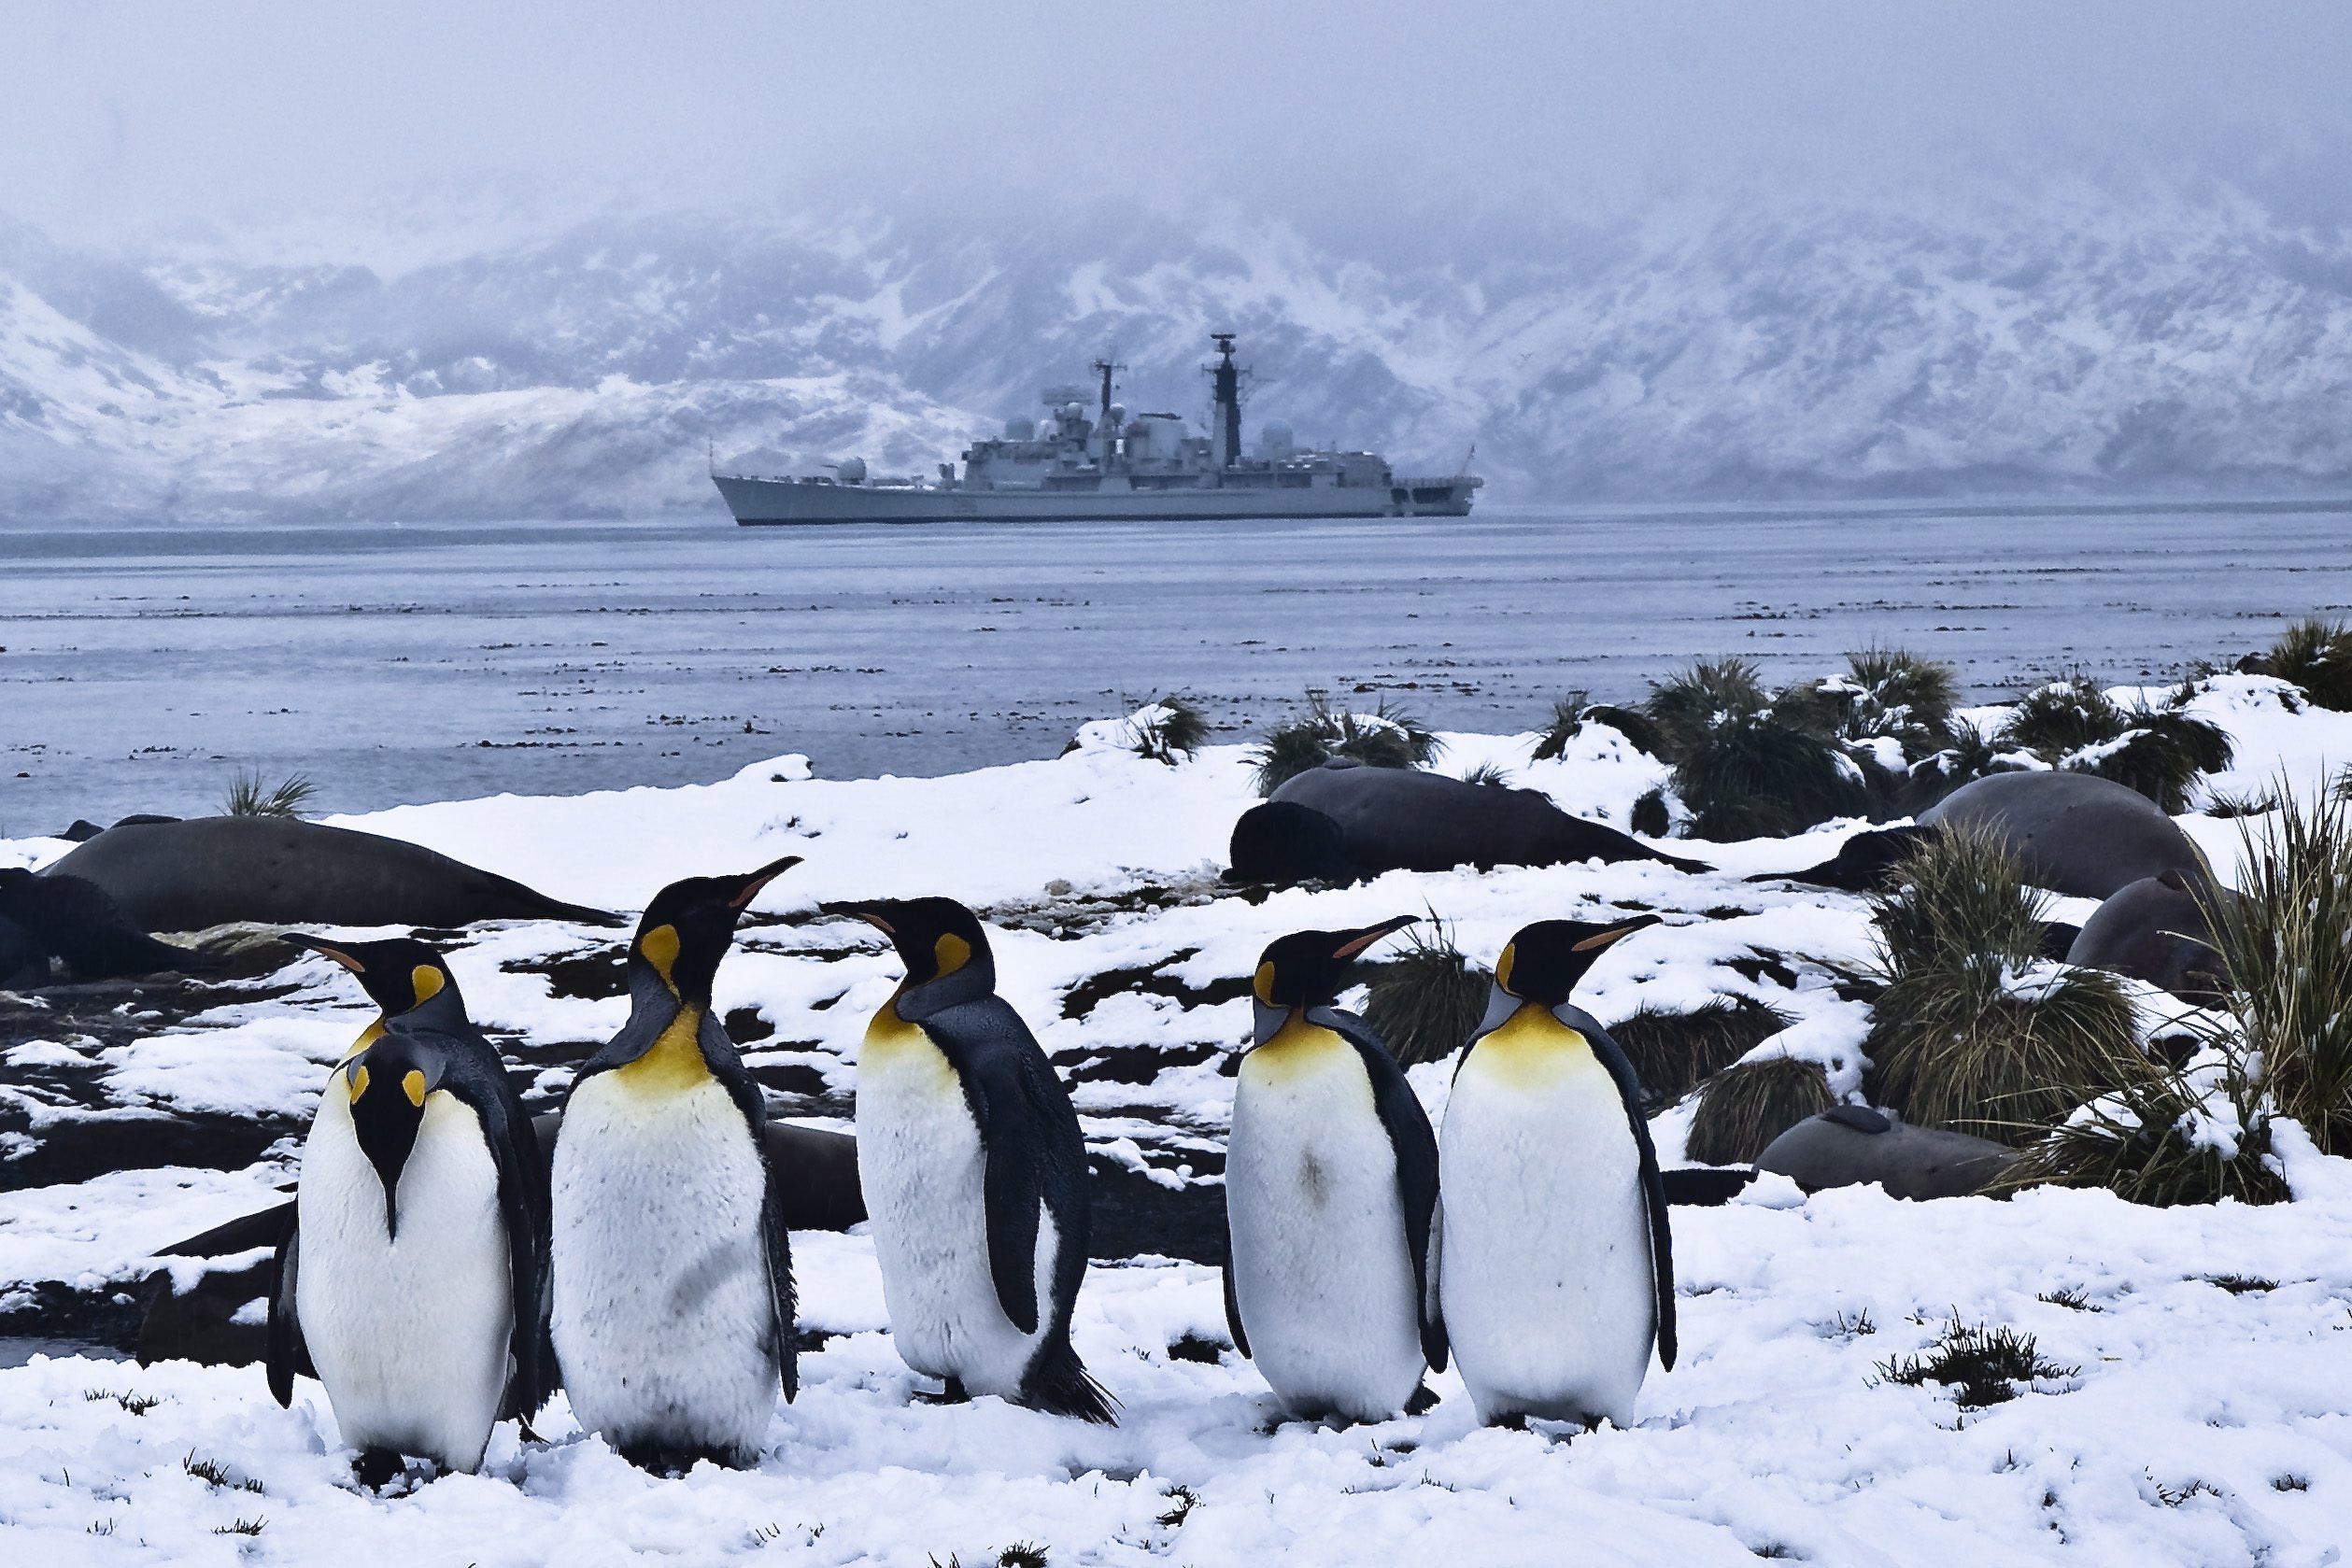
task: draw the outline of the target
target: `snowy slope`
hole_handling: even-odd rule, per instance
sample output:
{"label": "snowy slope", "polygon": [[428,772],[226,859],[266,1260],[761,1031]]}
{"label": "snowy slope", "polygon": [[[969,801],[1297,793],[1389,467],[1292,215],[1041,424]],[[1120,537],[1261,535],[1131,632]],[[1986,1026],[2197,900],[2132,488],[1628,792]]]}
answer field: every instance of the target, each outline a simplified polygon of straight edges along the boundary
{"label": "snowy slope", "polygon": [[1205,333],[1238,329],[1260,374],[1250,417],[1381,448],[1402,466],[1452,470],[1474,442],[1497,500],[1654,499],[1811,494],[2311,489],[2352,484],[2352,243],[2233,192],[2146,181],[2051,189],[1960,206],[1663,207],[1637,220],[1491,224],[1445,210],[1407,214],[1371,238],[1311,238],[1279,219],[1228,208],[1180,217],[1109,203],[990,219],[686,217],[604,222],[401,272],[162,251],[127,259],[68,255],[21,229],[0,228],[0,502],[11,516],[545,516],[715,509],[701,465],[705,441],[755,467],[801,467],[857,453],[886,472],[925,471],[1116,343],[1130,405],[1198,414]]}

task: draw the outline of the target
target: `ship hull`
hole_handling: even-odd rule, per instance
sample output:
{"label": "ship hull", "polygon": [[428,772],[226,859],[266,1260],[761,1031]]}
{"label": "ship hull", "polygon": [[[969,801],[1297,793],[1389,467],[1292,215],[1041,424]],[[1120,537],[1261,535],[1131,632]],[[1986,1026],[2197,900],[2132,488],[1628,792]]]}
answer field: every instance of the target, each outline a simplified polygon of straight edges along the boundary
{"label": "ship hull", "polygon": [[1008,491],[819,483],[716,474],[713,479],[739,525],[785,526],[835,523],[1007,522],[1130,520],[1183,521],[1301,517],[1466,516],[1477,478],[1422,479],[1386,487],[1349,486],[1293,488],[1226,487],[1141,488],[1121,492]]}

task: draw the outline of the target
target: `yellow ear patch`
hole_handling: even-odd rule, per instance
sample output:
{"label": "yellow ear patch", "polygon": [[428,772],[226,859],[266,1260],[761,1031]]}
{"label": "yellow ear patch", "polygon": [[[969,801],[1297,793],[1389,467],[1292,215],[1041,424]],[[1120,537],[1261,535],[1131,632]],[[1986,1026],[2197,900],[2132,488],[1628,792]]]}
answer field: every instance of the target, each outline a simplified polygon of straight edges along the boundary
{"label": "yellow ear patch", "polygon": [[967,940],[952,933],[943,933],[935,939],[933,950],[938,977],[942,977],[956,973],[969,962],[972,954],[971,946]]}
{"label": "yellow ear patch", "polygon": [[363,1063],[352,1067],[346,1075],[347,1093],[351,1101],[355,1102],[366,1093],[369,1080],[369,1070]]}
{"label": "yellow ear patch", "polygon": [[1515,959],[1515,943],[1505,947],[1498,958],[1495,971],[1496,982],[1508,994],[1516,995],[1510,988],[1510,981]]}
{"label": "yellow ear patch", "polygon": [[639,939],[638,951],[655,969],[664,984],[674,993],[676,988],[672,977],[673,968],[681,949],[681,939],[675,926],[665,924],[648,931]]}
{"label": "yellow ear patch", "polygon": [[427,1095],[427,1081],[422,1070],[412,1069],[401,1080],[404,1093],[413,1105],[421,1108]]}
{"label": "yellow ear patch", "polygon": [[1254,974],[1253,983],[1253,993],[1257,1002],[1267,1006],[1273,1006],[1271,992],[1276,975],[1275,966],[1268,960],[1259,965]]}
{"label": "yellow ear patch", "polygon": [[412,969],[411,983],[416,1005],[422,1005],[445,989],[446,982],[442,971],[434,966],[419,965]]}

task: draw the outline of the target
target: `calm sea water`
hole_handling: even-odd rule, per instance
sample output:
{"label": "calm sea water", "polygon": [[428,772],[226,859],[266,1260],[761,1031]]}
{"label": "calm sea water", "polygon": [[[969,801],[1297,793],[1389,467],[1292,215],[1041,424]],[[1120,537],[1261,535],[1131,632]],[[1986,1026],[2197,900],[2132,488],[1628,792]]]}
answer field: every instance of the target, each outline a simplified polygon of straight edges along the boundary
{"label": "calm sea water", "polygon": [[1310,686],[1391,702],[1441,727],[1508,729],[1537,724],[1569,688],[1622,700],[1693,657],[1747,655],[1777,679],[1824,673],[1851,647],[1894,643],[1952,661],[1980,696],[2077,668],[2106,680],[2155,679],[2268,644],[2283,617],[2352,610],[2352,501],[2160,506],[1968,505],[1483,513],[1467,520],[740,530],[725,522],[0,531],[0,837],[148,810],[184,815],[213,809],[237,769],[313,779],[319,809],[347,811],[502,791],[542,792],[711,780],[781,751],[806,751],[821,774],[933,773],[1056,753],[1077,724],[1168,689],[1192,693],[1237,740],[1294,706]]}

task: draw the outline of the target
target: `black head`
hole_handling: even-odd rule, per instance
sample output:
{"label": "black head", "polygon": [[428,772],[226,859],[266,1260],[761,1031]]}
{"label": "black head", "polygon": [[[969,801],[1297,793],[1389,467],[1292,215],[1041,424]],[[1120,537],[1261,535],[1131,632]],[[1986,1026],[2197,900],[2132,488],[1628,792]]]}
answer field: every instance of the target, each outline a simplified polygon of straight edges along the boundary
{"label": "black head", "polygon": [[1632,933],[1662,923],[1657,915],[1646,915],[1616,924],[1594,924],[1560,920],[1537,922],[1522,928],[1498,956],[1495,971],[1495,986],[1508,996],[1554,1009],[1568,1002],[1577,984],[1605,950]]}
{"label": "black head", "polygon": [[400,1017],[442,996],[456,1000],[459,995],[455,980],[442,954],[428,943],[410,938],[363,941],[342,941],[293,933],[279,933],[279,939],[290,946],[318,953],[350,971],[387,1019]]}
{"label": "black head", "polygon": [[1325,813],[1294,802],[1275,801],[1250,808],[1237,820],[1229,841],[1230,867],[1223,878],[1229,883],[1267,883],[1287,884],[1310,879],[1341,882],[1356,881],[1356,874],[1346,858],[1343,833],[1338,822]]}
{"label": "black head", "polygon": [[730,949],[739,917],[773,879],[801,861],[798,855],[785,857],[747,874],[684,879],[663,887],[647,905],[631,942],[630,964],[645,967],[680,1003],[707,1009],[718,964]]}
{"label": "black head", "polygon": [[820,907],[827,914],[861,919],[887,936],[906,969],[898,1002],[900,1016],[914,1019],[954,1003],[988,995],[995,986],[993,955],[984,926],[969,909],[951,898],[930,897],[826,903]]}
{"label": "black head", "polygon": [[396,1196],[401,1174],[413,1149],[424,1115],[428,1096],[441,1085],[448,1055],[430,1034],[412,1034],[396,1025],[338,1068],[334,1082],[347,1096],[357,1141],[378,1176],[384,1191],[388,1236],[397,1234]]}
{"label": "black head", "polygon": [[1368,927],[1338,931],[1312,930],[1294,933],[1273,940],[1263,952],[1253,980],[1253,996],[1262,1017],[1329,1004],[1341,990],[1346,970],[1354,959],[1379,939],[1416,922],[1419,917],[1402,916]]}

